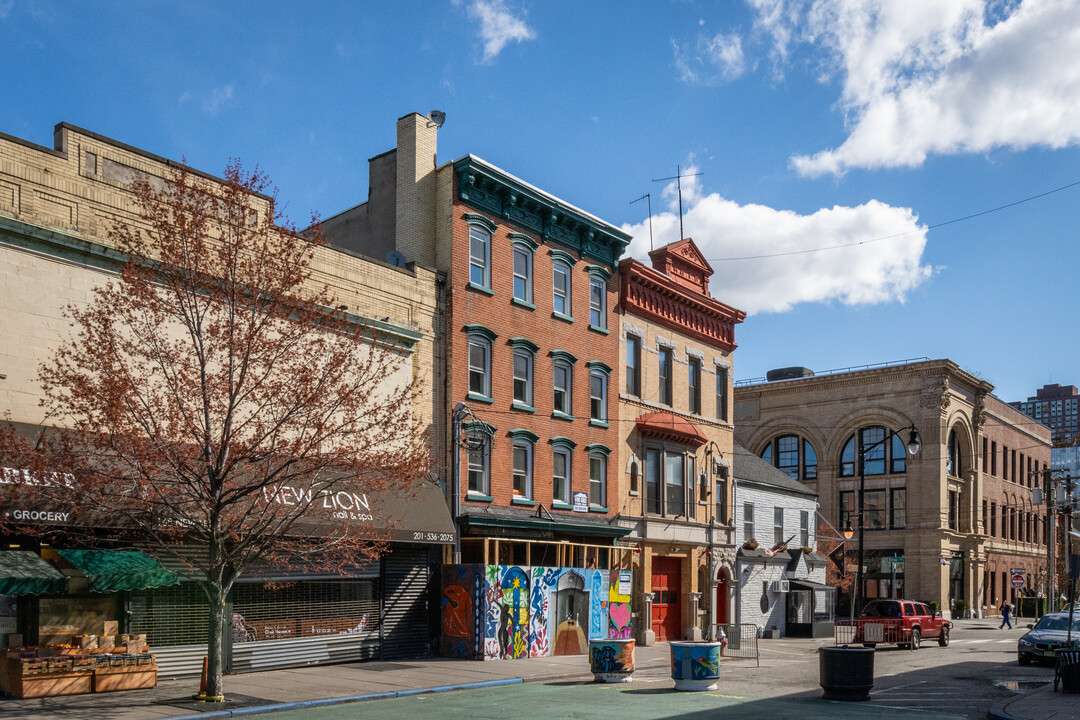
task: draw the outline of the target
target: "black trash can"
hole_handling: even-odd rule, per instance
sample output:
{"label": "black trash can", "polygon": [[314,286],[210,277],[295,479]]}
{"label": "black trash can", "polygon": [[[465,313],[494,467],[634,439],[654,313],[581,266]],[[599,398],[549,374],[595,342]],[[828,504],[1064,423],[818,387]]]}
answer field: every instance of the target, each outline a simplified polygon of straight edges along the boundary
{"label": "black trash can", "polygon": [[853,701],[866,701],[873,686],[874,672],[874,648],[838,647],[820,647],[819,652],[819,662],[820,684],[824,691],[822,698],[830,700]]}
{"label": "black trash can", "polygon": [[1056,691],[1059,679],[1063,693],[1080,693],[1080,650],[1059,650],[1056,654],[1055,685]]}

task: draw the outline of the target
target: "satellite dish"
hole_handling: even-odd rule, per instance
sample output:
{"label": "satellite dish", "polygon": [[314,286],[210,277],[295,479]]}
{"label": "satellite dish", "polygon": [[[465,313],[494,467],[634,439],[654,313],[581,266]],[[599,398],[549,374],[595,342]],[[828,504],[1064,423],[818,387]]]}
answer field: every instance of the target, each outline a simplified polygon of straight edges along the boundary
{"label": "satellite dish", "polygon": [[429,120],[439,129],[445,122],[446,116],[445,112],[437,110],[432,110],[428,116]]}
{"label": "satellite dish", "polygon": [[396,250],[390,250],[386,256],[386,262],[396,267],[404,267],[405,261],[403,254]]}

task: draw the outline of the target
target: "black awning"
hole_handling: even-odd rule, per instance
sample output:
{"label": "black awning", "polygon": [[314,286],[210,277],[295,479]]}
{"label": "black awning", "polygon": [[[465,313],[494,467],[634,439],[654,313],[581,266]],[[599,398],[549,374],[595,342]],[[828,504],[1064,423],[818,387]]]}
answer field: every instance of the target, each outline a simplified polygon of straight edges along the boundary
{"label": "black awning", "polygon": [[798,585],[807,589],[820,590],[827,590],[835,592],[836,588],[832,586],[804,579],[790,579],[790,583],[793,585]]}

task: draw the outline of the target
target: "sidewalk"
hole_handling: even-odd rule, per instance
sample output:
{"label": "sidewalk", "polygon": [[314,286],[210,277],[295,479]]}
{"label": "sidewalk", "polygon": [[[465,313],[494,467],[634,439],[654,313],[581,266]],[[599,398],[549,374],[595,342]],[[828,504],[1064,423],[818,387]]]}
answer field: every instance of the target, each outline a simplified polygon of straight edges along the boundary
{"label": "sidewalk", "polygon": [[1042,688],[1014,696],[992,707],[988,714],[989,720],[1069,720],[1080,717],[1080,695],[1054,692],[1052,682]]}
{"label": "sidewalk", "polygon": [[[0,700],[0,719],[39,720],[97,720],[105,715],[112,720],[138,720],[227,717],[254,714],[256,707],[268,711],[275,705],[330,702],[373,695],[391,697],[422,692],[570,679],[588,680],[592,679],[587,656],[578,655],[511,661],[474,661],[435,659],[326,665],[225,676],[226,704],[196,704],[189,699],[198,688],[198,679],[164,680],[154,689],[21,700]],[[666,668],[670,663],[667,643],[636,649],[635,662],[638,670]]]}

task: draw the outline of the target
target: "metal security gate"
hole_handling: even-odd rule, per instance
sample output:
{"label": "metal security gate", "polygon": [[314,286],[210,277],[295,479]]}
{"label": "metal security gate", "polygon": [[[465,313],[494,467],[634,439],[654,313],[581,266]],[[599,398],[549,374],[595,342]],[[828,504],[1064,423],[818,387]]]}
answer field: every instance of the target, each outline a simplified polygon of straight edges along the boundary
{"label": "metal security gate", "polygon": [[383,577],[384,597],[381,658],[387,660],[430,656],[431,634],[429,624],[428,595],[431,584],[431,574],[429,566],[429,547],[421,546],[395,545],[389,554],[383,558]]}
{"label": "metal security gate", "polygon": [[379,644],[379,581],[374,579],[343,579],[330,581],[302,581],[276,586],[253,582],[235,584],[232,593],[232,652],[231,673],[241,673],[300,666],[371,659],[377,656]]}
{"label": "metal security gate", "polygon": [[174,586],[133,592],[128,595],[128,632],[145,633],[152,653],[156,653],[160,679],[197,676],[201,673],[203,657],[207,654],[208,605],[206,595],[197,583],[183,582]]}

